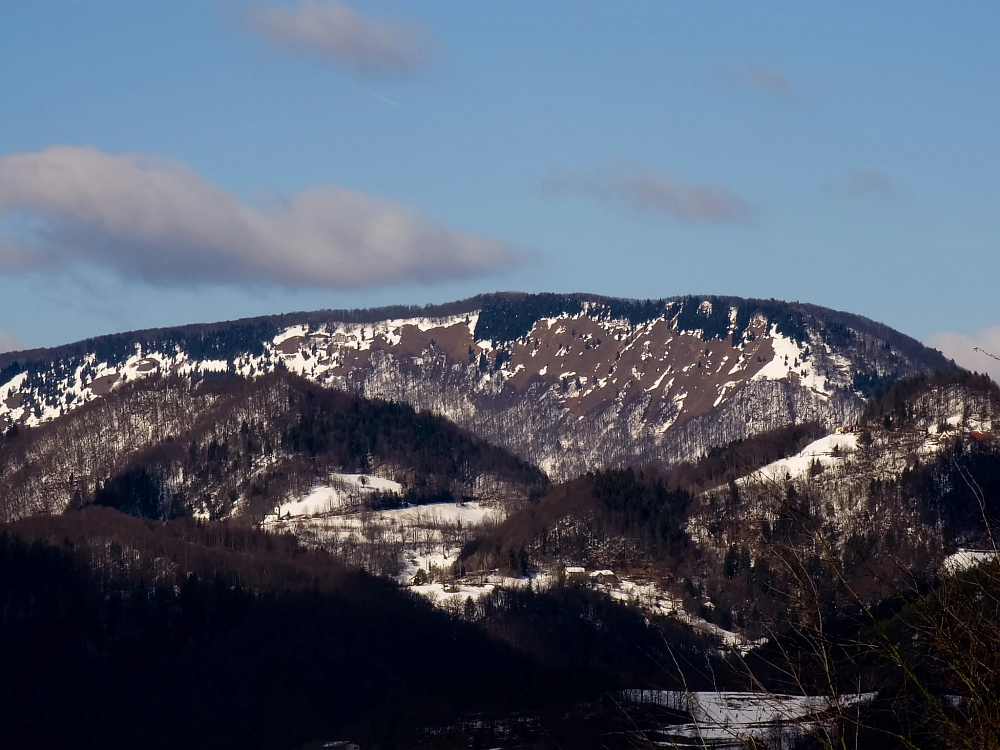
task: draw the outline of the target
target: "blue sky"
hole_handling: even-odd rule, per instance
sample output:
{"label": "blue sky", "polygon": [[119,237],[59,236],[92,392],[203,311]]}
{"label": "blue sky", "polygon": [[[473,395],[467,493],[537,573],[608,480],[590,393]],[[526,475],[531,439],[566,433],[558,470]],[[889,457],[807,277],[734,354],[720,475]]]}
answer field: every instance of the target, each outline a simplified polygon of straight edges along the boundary
{"label": "blue sky", "polygon": [[194,0],[61,2],[5,0],[0,12],[0,346],[49,346],[105,332],[305,309],[438,302],[500,289],[579,291],[634,297],[713,293],[807,301],[866,315],[934,344],[979,370],[972,346],[1000,343],[996,285],[1000,244],[1000,52],[998,3],[604,2],[254,2]]}

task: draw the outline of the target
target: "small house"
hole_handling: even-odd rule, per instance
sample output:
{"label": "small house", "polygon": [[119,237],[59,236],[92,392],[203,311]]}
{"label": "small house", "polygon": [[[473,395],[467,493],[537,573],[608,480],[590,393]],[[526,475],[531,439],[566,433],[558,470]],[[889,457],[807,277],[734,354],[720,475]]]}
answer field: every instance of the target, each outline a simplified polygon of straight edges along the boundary
{"label": "small house", "polygon": [[602,585],[613,586],[617,585],[618,579],[612,570],[600,570],[590,573],[590,578],[592,582]]}

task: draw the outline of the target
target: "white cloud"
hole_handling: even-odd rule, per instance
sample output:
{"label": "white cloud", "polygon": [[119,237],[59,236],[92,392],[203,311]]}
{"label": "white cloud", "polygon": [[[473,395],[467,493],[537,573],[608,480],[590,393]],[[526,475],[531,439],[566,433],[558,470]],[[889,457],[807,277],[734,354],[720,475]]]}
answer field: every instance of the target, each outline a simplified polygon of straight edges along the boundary
{"label": "white cloud", "polygon": [[1000,356],[1000,325],[982,330],[976,336],[972,337],[953,332],[943,332],[932,334],[928,339],[928,344],[937,348],[963,368],[982,373],[988,373],[994,381],[1000,382],[1000,362],[988,355]]}
{"label": "white cloud", "polygon": [[553,171],[543,179],[541,185],[543,192],[550,194],[580,194],[595,198],[605,203],[621,205],[640,213],[661,213],[681,221],[719,223],[745,219],[753,213],[753,208],[749,201],[735,194],[725,186],[713,184],[691,185],[670,177],[637,171],[607,170],[590,173],[570,171]]}
{"label": "white cloud", "polygon": [[113,269],[125,277],[170,284],[214,283],[353,288],[417,281],[428,282],[477,276],[510,266],[517,260],[511,249],[501,241],[451,230],[420,216],[406,206],[335,185],[315,186],[265,210],[251,207],[183,164],[144,154],[107,154],[91,148],[56,146],[42,152],[0,156],[0,215],[28,217],[35,228],[31,236],[0,236],[0,273],[56,268],[69,262]]}
{"label": "white cloud", "polygon": [[427,30],[414,24],[367,19],[339,0],[305,0],[295,7],[269,7],[252,9],[247,16],[250,26],[258,33],[277,46],[316,55],[357,75],[405,73],[433,58],[438,46]]}
{"label": "white cloud", "polygon": [[0,331],[0,353],[2,353],[21,350],[23,347],[18,339],[12,335],[3,331]]}

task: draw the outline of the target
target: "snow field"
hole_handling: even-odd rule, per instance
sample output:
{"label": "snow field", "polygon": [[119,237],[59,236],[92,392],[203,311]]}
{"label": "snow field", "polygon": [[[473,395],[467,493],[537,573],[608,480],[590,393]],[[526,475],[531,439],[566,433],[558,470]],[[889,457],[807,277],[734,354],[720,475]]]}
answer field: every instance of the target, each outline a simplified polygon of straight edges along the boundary
{"label": "snow field", "polygon": [[349,500],[379,491],[394,492],[399,493],[403,491],[402,485],[394,481],[370,475],[334,473],[330,475],[329,482],[315,486],[306,496],[283,503],[277,509],[277,513],[270,513],[266,520],[271,521],[283,518],[320,515],[334,512],[347,505]]}
{"label": "snow field", "polygon": [[816,461],[825,468],[847,461],[851,455],[857,451],[858,444],[857,435],[850,433],[828,435],[809,444],[801,451],[793,456],[776,461],[737,481],[740,485],[761,480],[783,482],[789,474],[793,480],[807,475],[812,464]]}
{"label": "snow field", "polygon": [[876,697],[875,693],[842,694],[835,700],[826,696],[802,696],[745,692],[695,692],[648,690],[626,690],[621,693],[621,698],[635,703],[650,704],[690,714],[693,721],[664,727],[656,733],[677,740],[695,740],[694,746],[720,748],[742,748],[746,743],[777,738],[788,739],[802,736],[822,724],[822,714],[832,710],[869,703]]}
{"label": "snow field", "polygon": [[787,380],[792,372],[797,374],[801,385],[824,397],[833,393],[827,382],[827,378],[817,372],[810,358],[806,358],[805,349],[795,341],[778,333],[776,325],[772,325],[768,335],[771,340],[774,356],[762,369],[755,374],[752,380]]}
{"label": "snow field", "polygon": [[[460,553],[463,541],[474,528],[484,523],[502,521],[500,509],[477,501],[462,503],[440,503],[377,511],[359,510],[349,500],[377,490],[400,491],[402,486],[388,480],[367,476],[363,485],[361,475],[338,474],[332,476],[330,482],[318,485],[303,497],[294,499],[280,506],[280,515],[269,515],[264,523],[272,530],[292,532],[304,543],[336,551],[345,547],[355,549],[369,545],[377,547],[393,546],[399,550],[398,565],[391,572],[397,581],[445,608],[457,597],[478,599],[498,585],[516,585],[511,580],[493,576],[483,577],[477,585],[466,581],[451,581],[451,570]],[[422,585],[410,585],[420,569],[429,577]]]}
{"label": "snow field", "polygon": [[955,553],[950,555],[943,561],[942,568],[948,575],[954,575],[965,570],[987,563],[993,562],[997,559],[998,555],[996,551],[978,551],[966,549],[960,549]]}

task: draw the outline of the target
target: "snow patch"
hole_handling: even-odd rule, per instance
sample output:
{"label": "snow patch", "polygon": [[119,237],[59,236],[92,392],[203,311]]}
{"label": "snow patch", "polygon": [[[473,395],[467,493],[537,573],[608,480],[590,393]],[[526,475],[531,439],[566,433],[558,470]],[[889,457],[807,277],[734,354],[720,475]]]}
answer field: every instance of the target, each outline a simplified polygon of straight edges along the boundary
{"label": "snow patch", "polygon": [[998,556],[996,551],[978,551],[966,549],[960,549],[955,553],[948,556],[943,562],[942,568],[948,574],[953,575],[973,567],[992,562],[996,560]]}
{"label": "snow patch", "polygon": [[660,745],[709,747],[729,750],[780,738],[780,747],[786,747],[786,740],[804,737],[824,724],[823,716],[833,710],[866,704],[875,699],[877,693],[842,694],[836,697],[746,692],[701,692],[646,690],[626,690],[621,693],[622,699],[636,703],[651,704],[689,715],[692,722],[665,725],[655,732],[668,741],[655,743]]}
{"label": "snow patch", "polygon": [[[669,374],[670,371],[669,368],[663,372],[649,388],[645,389],[647,393],[651,392],[659,388],[664,378]],[[668,392],[674,381],[673,377],[663,389]]]}
{"label": "snow patch", "polygon": [[342,508],[350,495],[375,493],[376,491],[402,493],[402,485],[394,481],[374,476],[362,474],[347,474],[335,473],[330,475],[329,482],[314,486],[305,496],[283,503],[276,508],[276,513],[269,514],[267,521],[297,517],[306,517],[332,513]]}
{"label": "snow patch", "polygon": [[783,483],[789,476],[793,479],[807,475],[812,465],[816,463],[826,468],[845,461],[857,451],[858,443],[857,435],[853,433],[827,435],[809,444],[801,451],[793,456],[779,460],[765,466],[746,477],[737,480],[738,485],[762,480]]}
{"label": "snow patch", "polygon": [[777,325],[772,325],[769,335],[774,353],[772,360],[753,376],[752,380],[788,380],[791,373],[795,372],[801,385],[821,395],[828,396],[832,392],[828,389],[826,377],[816,372],[814,367],[806,361],[805,349],[792,339],[777,332]]}

